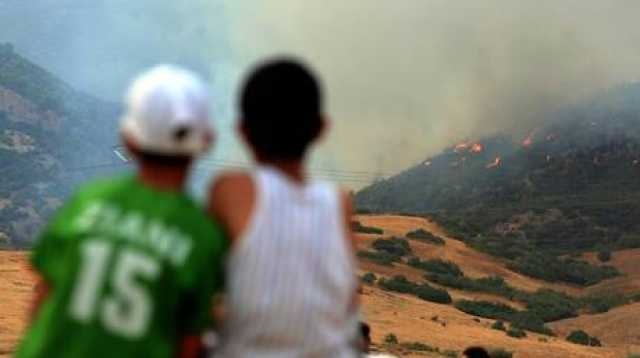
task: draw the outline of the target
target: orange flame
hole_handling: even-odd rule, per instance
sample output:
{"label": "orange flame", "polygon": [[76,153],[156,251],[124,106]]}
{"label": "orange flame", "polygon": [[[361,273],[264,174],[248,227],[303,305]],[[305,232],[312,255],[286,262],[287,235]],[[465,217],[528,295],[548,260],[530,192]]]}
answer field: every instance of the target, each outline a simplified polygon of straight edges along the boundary
{"label": "orange flame", "polygon": [[533,138],[536,133],[537,133],[538,129],[534,129],[534,130],[530,132],[527,136],[522,142],[522,146],[526,148],[532,145],[533,143]]}
{"label": "orange flame", "polygon": [[493,168],[498,167],[501,165],[502,161],[500,156],[497,156],[494,161],[486,165],[486,168],[489,169]]}
{"label": "orange flame", "polygon": [[470,151],[473,153],[481,153],[484,149],[483,145],[480,143],[474,143],[471,147]]}

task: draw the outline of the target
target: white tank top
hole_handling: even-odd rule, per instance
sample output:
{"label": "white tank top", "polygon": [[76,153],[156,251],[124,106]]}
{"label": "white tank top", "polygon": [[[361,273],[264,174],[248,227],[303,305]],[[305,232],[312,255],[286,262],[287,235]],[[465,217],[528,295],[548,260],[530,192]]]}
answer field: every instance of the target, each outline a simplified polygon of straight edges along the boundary
{"label": "white tank top", "polygon": [[354,258],[345,236],[342,203],[338,190],[328,183],[314,182],[304,185],[296,185],[278,171],[271,168],[260,168],[253,177],[257,196],[251,219],[229,257],[227,267],[226,316],[222,333],[219,357],[356,357],[355,343],[358,333],[357,312],[348,312],[357,283]]}

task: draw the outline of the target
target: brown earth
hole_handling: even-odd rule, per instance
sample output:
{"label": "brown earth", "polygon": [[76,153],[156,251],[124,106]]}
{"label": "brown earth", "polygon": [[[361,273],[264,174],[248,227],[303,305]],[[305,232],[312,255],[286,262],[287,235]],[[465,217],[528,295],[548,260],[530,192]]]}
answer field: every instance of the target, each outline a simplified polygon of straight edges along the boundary
{"label": "brown earth", "polygon": [[[625,357],[631,352],[640,352],[640,304],[625,306],[600,315],[586,315],[570,320],[560,321],[550,325],[552,329],[557,330],[557,339],[529,333],[526,339],[516,339],[508,337],[503,332],[490,329],[493,320],[480,319],[462,312],[449,305],[440,305],[423,301],[411,296],[383,291],[376,287],[366,286],[363,295],[363,310],[372,327],[374,343],[381,345],[385,334],[393,333],[402,341],[416,341],[444,349],[462,350],[466,346],[477,344],[492,347],[503,347],[516,352],[515,357]],[[407,232],[422,228],[444,239],[445,246],[432,245],[410,239],[413,253],[423,258],[440,258],[455,262],[469,277],[480,277],[492,275],[500,275],[513,286],[525,290],[534,291],[540,288],[549,288],[575,295],[585,295],[603,291],[628,293],[640,290],[640,250],[615,251],[609,263],[625,274],[621,277],[605,281],[590,288],[550,283],[530,278],[511,271],[499,260],[471,249],[461,242],[448,237],[444,231],[435,224],[423,218],[396,216],[373,216],[363,215],[354,218],[363,224],[384,229],[382,237],[395,236],[404,236]],[[413,281],[423,281],[421,271],[403,264],[395,264],[391,267],[379,265],[365,260],[360,260],[360,273],[368,272],[387,277],[400,274]],[[582,329],[599,338],[604,343],[605,348],[590,348],[569,343],[562,339],[575,329]],[[468,298],[508,303],[512,306],[520,308],[517,304],[493,295],[471,293],[448,289],[453,299]],[[382,236],[372,235],[358,235],[357,245],[360,250],[369,248],[372,241]],[[586,259],[595,262],[595,254],[586,254]],[[432,316],[438,316],[438,322],[431,321]],[[441,326],[446,321],[446,327]]]}
{"label": "brown earth", "polygon": [[588,293],[608,293],[612,292],[619,293],[634,293],[640,290],[640,249],[631,249],[613,252],[610,261],[605,263],[599,262],[596,257],[596,253],[587,253],[584,257],[586,260],[595,264],[602,264],[611,265],[615,267],[620,271],[624,273],[624,275],[600,283],[588,289]]}
{"label": "brown earth", "polygon": [[560,336],[566,336],[572,331],[581,329],[605,342],[609,344],[623,346],[630,352],[640,352],[640,302],[626,306],[615,308],[608,312],[594,315],[583,315],[576,318],[559,321],[550,324],[551,328]]}
{"label": "brown earth", "polygon": [[29,270],[27,262],[27,254],[23,252],[5,251],[0,251],[0,357],[9,357],[20,337],[21,333],[24,329],[34,285],[33,277]]}
{"label": "brown earth", "polygon": [[[562,358],[577,357],[623,357],[627,350],[623,347],[590,348],[569,343],[560,338],[554,338],[528,333],[527,338],[519,339],[508,337],[504,332],[491,329],[492,320],[480,319],[461,312],[450,305],[441,305],[420,300],[414,297],[386,292],[367,285],[362,296],[363,313],[372,328],[372,338],[375,345],[382,346],[385,334],[394,333],[401,342],[420,342],[443,350],[454,350],[460,352],[467,346],[480,345],[491,348],[498,348],[502,347],[515,352],[514,356],[518,358],[537,357]],[[437,322],[431,319],[437,316]]]}

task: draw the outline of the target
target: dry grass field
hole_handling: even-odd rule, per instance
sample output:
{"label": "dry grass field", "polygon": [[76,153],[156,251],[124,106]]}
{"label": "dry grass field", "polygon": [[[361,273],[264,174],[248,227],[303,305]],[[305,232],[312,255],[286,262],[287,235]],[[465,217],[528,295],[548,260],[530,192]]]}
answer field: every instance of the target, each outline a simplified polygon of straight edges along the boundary
{"label": "dry grass field", "polygon": [[0,251],[0,357],[9,357],[24,328],[34,283],[27,264],[27,254],[23,252]]}
{"label": "dry grass field", "polygon": [[[470,345],[482,345],[490,347],[503,347],[516,352],[515,357],[626,357],[630,353],[640,353],[640,304],[625,306],[600,315],[583,315],[574,319],[556,322],[549,326],[557,332],[557,337],[551,338],[529,333],[526,339],[516,339],[506,336],[503,332],[491,329],[492,320],[480,319],[462,312],[449,305],[441,305],[423,301],[411,296],[384,291],[376,287],[366,286],[362,298],[364,312],[372,327],[374,342],[381,346],[385,334],[393,333],[402,341],[418,341],[444,350],[450,349],[459,351]],[[435,246],[412,240],[410,242],[414,254],[423,258],[440,258],[455,262],[469,277],[479,277],[491,275],[501,275],[511,285],[520,289],[531,291],[541,288],[549,288],[578,296],[607,291],[628,293],[640,290],[640,250],[627,250],[614,253],[610,264],[616,266],[624,275],[588,288],[562,284],[554,284],[530,278],[511,271],[496,259],[469,248],[461,242],[450,238],[436,225],[423,218],[396,216],[372,216],[365,215],[354,218],[363,224],[384,229],[384,236],[401,236],[420,227],[444,239],[445,246]],[[404,264],[395,264],[391,267],[379,265],[364,260],[360,262],[360,273],[372,272],[380,276],[404,275],[412,281],[422,281],[422,272]],[[563,338],[574,329],[583,329],[602,340],[604,348],[591,348],[568,343]],[[507,303],[514,307],[518,305],[496,296],[466,292],[448,289],[453,299],[468,298]],[[366,249],[379,235],[358,235],[358,249]],[[584,257],[595,263],[595,254],[589,253]],[[431,320],[433,316],[438,316],[438,323]]]}
{"label": "dry grass field", "polygon": [[[517,358],[536,357],[625,357],[632,352],[640,353],[640,304],[624,306],[599,315],[584,315],[577,318],[555,322],[549,325],[557,333],[557,337],[547,337],[530,333],[523,339],[510,338],[503,332],[489,328],[494,321],[472,316],[457,310],[451,305],[442,305],[424,301],[411,296],[384,291],[376,287],[365,286],[361,298],[364,315],[371,326],[374,344],[380,350],[386,350],[383,343],[385,334],[394,333],[401,342],[419,342],[444,350],[461,351],[469,345],[481,345],[493,348],[502,347],[515,352]],[[552,284],[532,279],[509,270],[498,260],[468,248],[461,242],[451,239],[436,225],[422,218],[395,216],[357,216],[356,220],[367,226],[375,226],[385,230],[384,236],[403,236],[408,232],[421,227],[443,238],[447,244],[443,246],[434,246],[414,240],[410,241],[414,254],[423,258],[440,258],[453,261],[459,265],[469,277],[480,277],[490,275],[500,275],[513,286],[530,291],[546,287],[576,295],[612,290],[623,292],[630,292],[640,289],[640,250],[630,250],[614,253],[610,263],[626,274],[587,289],[561,284]],[[10,356],[24,328],[31,294],[33,290],[33,278],[29,271],[26,252],[0,251],[0,357]],[[391,276],[401,274],[413,281],[421,281],[423,275],[420,271],[406,265],[382,266],[362,259],[359,272],[373,272],[379,276]],[[584,329],[602,340],[604,348],[591,348],[568,343],[562,338],[575,329]],[[521,305],[493,295],[472,293],[456,290],[449,290],[453,299],[480,299],[505,303],[521,309]],[[380,236],[374,235],[359,235],[357,244],[360,249],[368,248],[372,241]],[[411,351],[395,350],[396,354],[404,356],[439,356]],[[595,254],[586,254],[585,259],[596,262]]]}

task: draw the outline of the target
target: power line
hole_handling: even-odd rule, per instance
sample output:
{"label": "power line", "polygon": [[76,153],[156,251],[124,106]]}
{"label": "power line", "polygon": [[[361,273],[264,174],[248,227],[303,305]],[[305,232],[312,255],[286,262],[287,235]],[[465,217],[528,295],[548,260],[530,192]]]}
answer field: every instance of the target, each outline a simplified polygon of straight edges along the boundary
{"label": "power line", "polygon": [[[366,171],[349,171],[326,168],[310,167],[309,171],[313,173],[326,174],[348,175],[351,176],[366,176],[371,177],[390,176],[396,173],[389,173]],[[225,160],[215,159],[210,159],[206,160],[202,160],[199,162],[207,164],[211,164],[215,166],[220,165],[232,167],[236,167],[242,169],[250,168],[250,164],[244,162],[236,161]]]}
{"label": "power line", "polygon": [[[347,182],[370,183],[376,180],[378,178],[370,178],[354,176],[348,176],[331,174],[327,174],[310,172],[309,175],[310,178],[320,179],[331,180],[342,182]],[[223,165],[210,165],[206,166],[200,166],[196,167],[196,170],[201,172],[208,171],[212,169],[235,169],[239,169],[248,170],[252,168],[248,166],[244,167]]]}

